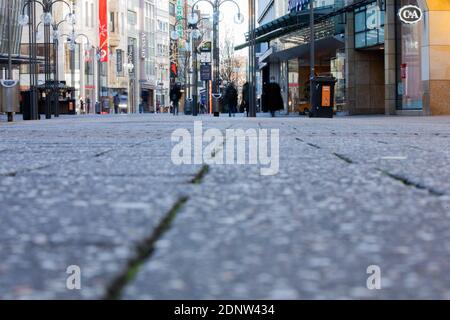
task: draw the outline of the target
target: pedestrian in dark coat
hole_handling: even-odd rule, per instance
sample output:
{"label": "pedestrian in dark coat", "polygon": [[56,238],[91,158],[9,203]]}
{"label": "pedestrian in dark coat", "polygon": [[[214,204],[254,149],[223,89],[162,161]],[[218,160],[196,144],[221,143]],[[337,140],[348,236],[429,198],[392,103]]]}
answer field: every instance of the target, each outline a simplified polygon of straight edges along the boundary
{"label": "pedestrian in dark coat", "polygon": [[87,114],[90,114],[91,106],[91,102],[90,98],[87,98],[86,103],[87,110]]}
{"label": "pedestrian in dark coat", "polygon": [[236,89],[233,83],[230,83],[227,87],[225,91],[224,102],[227,106],[229,111],[229,117],[233,116],[234,118],[236,111],[237,113],[238,98],[238,94]]}
{"label": "pedestrian in dark coat", "polygon": [[179,109],[179,102],[182,96],[181,89],[180,85],[177,83],[175,83],[172,88],[170,92],[170,98],[172,102],[173,108],[173,113],[174,115],[178,115]]}
{"label": "pedestrian in dark coat", "polygon": [[283,110],[284,108],[284,104],[283,99],[281,93],[281,88],[277,82],[273,81],[267,85],[267,97],[266,95],[267,103],[267,107],[270,112],[273,118],[275,116],[275,112],[279,110]]}
{"label": "pedestrian in dark coat", "polygon": [[101,114],[101,105],[99,101],[96,101],[95,106],[95,113],[97,114]]}
{"label": "pedestrian in dark coat", "polygon": [[119,109],[120,99],[119,94],[116,94],[113,99],[114,111],[115,114],[118,114],[119,113]]}
{"label": "pedestrian in dark coat", "polygon": [[248,82],[246,82],[243,87],[242,92],[242,99],[241,108],[241,112],[246,112],[248,118],[249,111],[249,107],[250,107],[249,103],[250,97],[250,87]]}
{"label": "pedestrian in dark coat", "polygon": [[263,85],[261,97],[260,99],[261,107],[262,112],[269,112],[269,98],[268,98],[270,94],[269,89],[269,85],[268,83],[264,83]]}

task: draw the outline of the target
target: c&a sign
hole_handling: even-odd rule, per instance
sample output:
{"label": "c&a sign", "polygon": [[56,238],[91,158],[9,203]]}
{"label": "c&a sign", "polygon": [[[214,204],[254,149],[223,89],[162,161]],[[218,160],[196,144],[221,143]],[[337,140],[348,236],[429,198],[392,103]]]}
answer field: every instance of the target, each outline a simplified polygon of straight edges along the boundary
{"label": "c&a sign", "polygon": [[406,5],[401,8],[400,9],[398,13],[400,20],[404,23],[409,24],[413,24],[417,23],[422,20],[423,15],[423,11],[418,7],[414,5]]}

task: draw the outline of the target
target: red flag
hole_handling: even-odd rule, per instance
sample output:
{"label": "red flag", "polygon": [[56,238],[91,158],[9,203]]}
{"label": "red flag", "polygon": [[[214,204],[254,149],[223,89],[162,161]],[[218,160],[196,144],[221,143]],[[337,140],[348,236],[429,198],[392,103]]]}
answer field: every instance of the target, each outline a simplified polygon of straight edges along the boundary
{"label": "red flag", "polygon": [[100,44],[101,62],[108,62],[108,25],[107,4],[107,0],[99,0],[99,40]]}

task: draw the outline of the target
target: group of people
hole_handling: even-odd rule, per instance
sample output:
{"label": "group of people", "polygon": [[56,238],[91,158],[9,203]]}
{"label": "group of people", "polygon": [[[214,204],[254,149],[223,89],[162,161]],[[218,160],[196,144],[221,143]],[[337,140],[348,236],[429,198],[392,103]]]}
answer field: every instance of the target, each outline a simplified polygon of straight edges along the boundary
{"label": "group of people", "polygon": [[[274,117],[277,110],[284,110],[284,104],[281,92],[281,88],[278,83],[275,82],[274,78],[272,78],[270,83],[265,83],[263,86],[263,91],[261,97],[261,110],[264,112],[270,112],[271,116]],[[224,98],[224,102],[228,107],[230,117],[237,112],[238,100],[238,93],[233,83],[229,83],[225,90]],[[245,83],[242,90],[242,97],[241,108],[240,112],[246,112],[248,117],[250,106],[250,88],[249,83]]]}
{"label": "group of people", "polygon": [[[120,98],[118,94],[115,95],[115,96],[109,99],[107,99],[103,100],[103,106],[100,101],[96,101],[95,103],[94,110],[95,114],[101,114],[105,110],[109,110],[113,108],[115,113],[119,113]],[[88,97],[85,102],[82,96],[79,99],[80,114],[90,114],[91,112],[91,106],[92,108],[91,99]]]}
{"label": "group of people", "polygon": [[[240,110],[238,110],[239,102],[239,94],[234,83],[231,82],[226,85],[222,99],[224,105],[228,111],[230,117],[234,117],[237,112],[246,112],[248,117],[250,106],[250,93],[249,89],[250,89],[249,83],[245,83],[242,90],[242,98],[240,106]],[[276,111],[284,109],[284,104],[281,92],[281,88],[278,83],[276,83],[273,77],[270,82],[263,85],[263,91],[261,97],[261,110],[264,112],[270,112],[271,116],[275,116]],[[170,99],[172,103],[172,113],[177,116],[179,112],[179,105],[182,95],[181,86],[177,83],[172,86],[170,93]]]}

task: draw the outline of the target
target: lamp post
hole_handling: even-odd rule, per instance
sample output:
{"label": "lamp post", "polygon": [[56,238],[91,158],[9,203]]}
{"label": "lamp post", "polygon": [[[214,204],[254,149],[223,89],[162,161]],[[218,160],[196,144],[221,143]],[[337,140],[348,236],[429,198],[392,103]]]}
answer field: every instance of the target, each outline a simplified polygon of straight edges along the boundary
{"label": "lamp post", "polygon": [[[39,118],[37,102],[37,94],[36,87],[38,83],[37,52],[36,46],[37,42],[37,38],[36,31],[38,27],[36,24],[36,5],[40,5],[42,7],[43,13],[41,17],[41,22],[44,26],[44,67],[45,79],[44,88],[46,100],[45,103],[45,111],[47,119],[51,118],[51,108],[49,96],[55,93],[55,86],[50,84],[51,78],[51,70],[50,47],[51,33],[50,28],[53,24],[53,5],[59,2],[63,3],[68,7],[70,12],[65,19],[68,21],[72,21],[75,25],[75,15],[69,3],[64,0],[26,0],[22,8],[19,18],[19,24],[22,26],[29,25],[30,66],[30,119],[34,120]],[[29,15],[24,12],[27,7]]]}
{"label": "lamp post", "polygon": [[249,77],[248,86],[249,102],[249,113],[248,113],[250,117],[256,117],[256,70],[255,39],[256,17],[255,0],[249,0],[249,41]]}
{"label": "lamp post", "polygon": [[[10,80],[14,79],[13,78],[12,65],[12,31],[11,18],[11,14],[9,14],[8,13],[7,17],[8,47],[8,68],[6,78]],[[13,122],[13,112],[8,112],[7,115],[7,121],[9,122]],[[11,2],[13,0],[8,0],[8,6],[6,7],[10,8],[10,13],[11,13],[12,9]]]}
{"label": "lamp post", "polygon": [[[208,21],[210,18],[202,18],[200,19],[187,19],[188,23],[189,37],[188,39],[191,58],[191,62],[192,66],[189,78],[189,83],[193,85],[193,90],[189,84],[189,97],[192,104],[192,116],[198,116],[198,58],[197,43],[203,38],[204,34],[198,29],[198,25],[203,21]],[[179,39],[177,31],[173,31],[171,36],[172,40],[177,40]],[[175,28],[179,22],[186,19],[179,19],[175,25]],[[192,76],[192,82],[191,79],[191,74]]]}
{"label": "lamp post", "polygon": [[310,8],[310,12],[309,16],[310,22],[310,110],[313,110],[313,84],[315,76],[315,37],[314,16],[314,1],[309,1]]}
{"label": "lamp post", "polygon": [[[52,23],[52,32],[51,37],[53,40],[53,52],[54,56],[53,71],[54,72],[53,79],[53,86],[52,99],[54,104],[52,108],[54,112],[54,117],[59,117],[59,76],[58,65],[59,39],[60,35],[59,34],[59,28],[61,24],[66,22],[74,25],[75,21],[69,21],[65,19],[57,23]],[[39,26],[41,25],[42,21],[36,26],[36,38],[39,38],[38,34],[39,30]]]}
{"label": "lamp post", "polygon": [[[76,34],[74,29],[72,29],[72,32],[68,35],[62,35],[64,36],[68,36],[69,44],[70,57],[71,71],[71,85],[73,89],[71,93],[71,99],[74,100],[75,98],[75,52],[77,43],[76,40],[80,37],[82,37],[86,39],[86,47],[90,49],[91,47],[90,43],[91,43],[88,36],[82,33]],[[99,73],[98,77],[100,77],[100,70]],[[99,50],[97,47],[97,51]]]}
{"label": "lamp post", "polygon": [[128,112],[131,113],[135,113],[136,111],[136,105],[138,105],[135,100],[135,84],[136,80],[135,77],[136,77],[134,61],[134,50],[133,48],[133,52],[129,52],[127,56],[127,63],[124,63],[123,67],[127,68],[128,73],[129,77],[129,86],[130,88],[128,96],[128,102],[132,105],[129,108]]}
{"label": "lamp post", "polygon": [[234,3],[238,10],[238,12],[235,17],[235,23],[239,24],[243,23],[244,19],[239,6],[235,0],[197,0],[192,6],[192,11],[189,17],[190,23],[195,24],[199,21],[199,17],[194,11],[194,9],[198,3],[203,2],[207,2],[212,6],[213,10],[213,77],[213,97],[215,98],[213,102],[213,112],[215,117],[219,117],[220,115],[219,105],[218,101],[221,97],[219,81],[220,81],[220,57],[219,38],[220,34],[219,31],[220,13],[221,15],[220,9],[222,5],[228,2]]}

